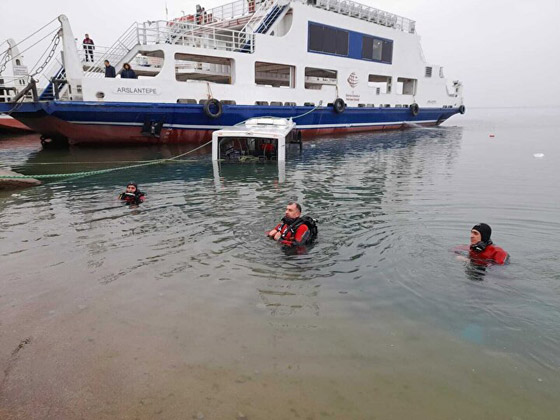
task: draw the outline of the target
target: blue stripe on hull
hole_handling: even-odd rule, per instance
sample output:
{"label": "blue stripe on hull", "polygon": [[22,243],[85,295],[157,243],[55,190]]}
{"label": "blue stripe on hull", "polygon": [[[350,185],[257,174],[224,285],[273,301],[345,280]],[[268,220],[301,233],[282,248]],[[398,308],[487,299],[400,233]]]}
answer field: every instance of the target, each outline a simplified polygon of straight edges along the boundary
{"label": "blue stripe on hull", "polygon": [[[133,103],[57,102],[45,102],[36,104],[25,103],[17,109],[16,115],[32,113],[43,110],[48,114],[68,122],[83,124],[130,125],[142,125],[147,118],[163,122],[165,127],[187,128],[191,126],[212,129],[219,127],[234,125],[249,118],[261,116],[272,116],[286,118],[296,117],[310,111],[314,107],[290,106],[223,105],[222,117],[210,118],[204,114],[202,105],[194,104],[155,104]],[[317,128],[323,126],[343,127],[347,125],[389,125],[407,122],[440,122],[457,113],[459,109],[421,108],[418,116],[413,116],[409,108],[348,108],[342,113],[338,114],[330,107],[323,107],[294,120],[296,124],[307,128]],[[0,113],[3,107],[9,104],[0,104]]]}
{"label": "blue stripe on hull", "polygon": [[[173,142],[198,144],[209,139],[211,131],[224,127],[234,125],[253,117],[268,116],[292,118],[305,136],[348,131],[366,131],[399,128],[408,123],[426,124],[433,125],[441,123],[451,116],[459,112],[459,108],[422,108],[416,117],[409,108],[366,108],[350,107],[340,114],[336,113],[332,107],[322,107],[310,112],[314,107],[292,106],[271,106],[223,105],[223,114],[218,118],[211,118],[205,115],[202,105],[192,104],[65,102],[52,102],[26,103],[18,105],[17,110],[12,115],[46,137],[66,139],[73,144],[127,144]],[[145,122],[163,123],[162,137],[147,137],[141,132]],[[0,112],[10,112],[11,104],[0,104]]]}

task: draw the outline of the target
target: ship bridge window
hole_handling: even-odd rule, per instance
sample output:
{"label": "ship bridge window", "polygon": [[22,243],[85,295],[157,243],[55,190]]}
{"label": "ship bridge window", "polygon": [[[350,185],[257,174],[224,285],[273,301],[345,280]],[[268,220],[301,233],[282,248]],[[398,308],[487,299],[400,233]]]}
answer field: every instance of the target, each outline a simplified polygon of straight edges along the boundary
{"label": "ship bridge window", "polygon": [[427,78],[431,78],[432,76],[432,67],[426,67],[425,70],[425,77]]}
{"label": "ship bridge window", "polygon": [[417,79],[413,79],[403,78],[399,77],[398,79],[397,77],[397,83],[396,92],[397,94],[408,95],[415,95],[416,93]]}
{"label": "ship bridge window", "polygon": [[275,87],[284,87],[295,88],[295,66],[261,62],[255,62],[255,83],[258,85],[263,85]]}
{"label": "ship bridge window", "polygon": [[362,40],[362,46],[361,59],[369,60],[390,64],[392,63],[393,47],[393,41],[386,39],[368,36],[363,35]]}
{"label": "ship bridge window", "polygon": [[443,67],[440,67],[439,70],[439,76],[440,78],[444,78],[444,76]]}
{"label": "ship bridge window", "polygon": [[313,23],[310,22],[308,28],[308,51],[321,53],[332,54],[342,56],[348,56],[349,48],[349,33],[348,31],[324,25]]}
{"label": "ship bridge window", "polygon": [[308,89],[320,90],[324,85],[331,86],[337,86],[337,71],[335,70],[313,68],[305,67],[305,88]]}
{"label": "ship bridge window", "polygon": [[391,76],[371,74],[368,77],[368,86],[376,89],[376,94],[387,94],[391,93],[391,88],[392,82],[391,84],[392,79]]}
{"label": "ship bridge window", "polygon": [[160,50],[155,51],[139,51],[133,59],[129,62],[131,67],[139,78],[155,77],[159,74],[163,65],[164,59],[164,53]]}
{"label": "ship bridge window", "polygon": [[228,58],[179,53],[175,53],[175,74],[176,80],[185,82],[192,81],[205,81],[223,84],[231,84],[233,76],[232,74],[233,60]]}

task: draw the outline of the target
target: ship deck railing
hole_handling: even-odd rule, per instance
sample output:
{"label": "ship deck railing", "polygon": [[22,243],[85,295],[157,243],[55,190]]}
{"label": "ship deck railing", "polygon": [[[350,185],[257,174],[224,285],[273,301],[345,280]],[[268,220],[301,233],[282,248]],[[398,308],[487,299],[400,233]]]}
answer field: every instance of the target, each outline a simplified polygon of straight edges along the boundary
{"label": "ship deck railing", "polygon": [[249,52],[254,52],[254,37],[248,37],[246,33],[240,31],[210,26],[188,23],[172,21],[156,21],[143,24],[138,29],[139,43],[143,45],[166,44],[183,45],[229,51],[235,51],[241,49],[248,41],[251,43]]}
{"label": "ship deck railing", "polygon": [[[300,2],[315,7],[356,18],[410,33],[415,33],[415,21],[408,18],[350,0],[291,0]],[[267,0],[240,0],[207,10],[200,15],[187,15],[177,20],[182,19],[195,22],[212,25],[239,19],[246,19],[257,11]]]}
{"label": "ship deck railing", "polygon": [[0,77],[0,103],[4,103],[9,102],[22,90],[29,84],[30,79],[29,75],[14,76],[2,75]]}
{"label": "ship deck railing", "polygon": [[[133,62],[138,52],[142,51],[142,46],[167,45],[179,45],[225,51],[242,51],[246,53],[253,53],[255,44],[254,35],[239,31],[206,25],[185,22],[160,20],[134,24],[110,47],[104,47],[96,46],[94,52],[94,62],[84,62],[86,51],[80,51],[83,57],[82,62],[86,77],[101,78],[104,74],[104,61],[108,60],[118,72],[125,62]],[[76,46],[80,50],[82,45]]]}
{"label": "ship deck railing", "polygon": [[392,28],[409,33],[415,33],[415,21],[407,18],[356,2],[348,0],[299,0],[318,8],[353,17],[363,20]]}
{"label": "ship deck railing", "polygon": [[258,6],[254,0],[240,0],[229,3],[204,11],[201,15],[187,15],[180,18],[177,20],[184,20],[196,22],[197,17],[203,24],[227,21],[247,17],[253,14]]}

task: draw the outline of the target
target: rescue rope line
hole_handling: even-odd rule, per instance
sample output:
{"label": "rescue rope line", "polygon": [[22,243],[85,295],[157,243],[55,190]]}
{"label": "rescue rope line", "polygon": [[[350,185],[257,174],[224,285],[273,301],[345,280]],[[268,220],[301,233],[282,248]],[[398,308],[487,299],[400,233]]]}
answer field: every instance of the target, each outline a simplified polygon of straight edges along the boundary
{"label": "rescue rope line", "polygon": [[[145,163],[152,162],[152,160],[140,160],[136,161],[132,160],[124,160],[120,161],[83,161],[61,162],[39,162],[27,163],[26,166],[51,166],[80,165],[111,164],[136,163],[140,164],[141,163]],[[195,162],[195,160],[182,160],[179,162],[175,162],[178,163],[191,162]],[[22,165],[16,165],[19,166],[24,166]]]}
{"label": "rescue rope line", "polygon": [[83,177],[103,174],[117,171],[153,165],[159,164],[170,161],[175,161],[180,158],[196,151],[213,142],[209,141],[198,147],[182,154],[169,158],[158,159],[149,161],[141,161],[144,162],[139,164],[91,171],[86,171],[70,173],[58,174],[30,175],[6,176],[0,176],[0,179],[31,179],[29,178],[38,179],[63,178],[68,177]]}

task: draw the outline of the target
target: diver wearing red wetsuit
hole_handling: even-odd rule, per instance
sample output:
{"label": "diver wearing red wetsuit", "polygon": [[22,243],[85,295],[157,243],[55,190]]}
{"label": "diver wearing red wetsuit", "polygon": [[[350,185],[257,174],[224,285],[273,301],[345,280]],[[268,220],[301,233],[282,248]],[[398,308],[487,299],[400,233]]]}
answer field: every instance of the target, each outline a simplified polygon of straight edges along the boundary
{"label": "diver wearing red wetsuit", "polygon": [[469,255],[472,261],[476,263],[483,263],[492,262],[498,264],[504,264],[509,262],[509,254],[501,248],[494,245],[490,238],[492,230],[491,230],[490,226],[484,223],[479,223],[472,228],[470,236],[470,243]]}
{"label": "diver wearing red wetsuit", "polygon": [[278,241],[284,245],[293,246],[301,245],[307,243],[311,237],[311,233],[308,227],[305,223],[297,223],[301,215],[301,206],[295,202],[289,202],[286,208],[285,216],[279,224],[273,229],[267,233],[268,237],[277,241]]}
{"label": "diver wearing red wetsuit", "polygon": [[121,193],[118,197],[120,200],[124,201],[129,205],[137,205],[143,202],[145,198],[145,193],[141,192],[138,188],[137,184],[131,181],[127,186],[125,192]]}

